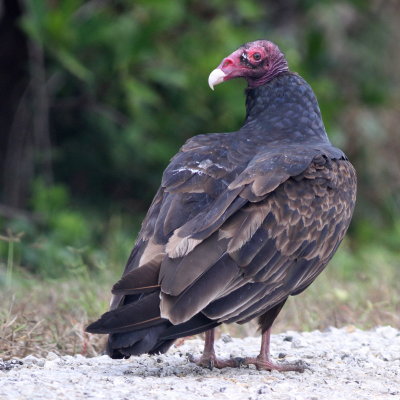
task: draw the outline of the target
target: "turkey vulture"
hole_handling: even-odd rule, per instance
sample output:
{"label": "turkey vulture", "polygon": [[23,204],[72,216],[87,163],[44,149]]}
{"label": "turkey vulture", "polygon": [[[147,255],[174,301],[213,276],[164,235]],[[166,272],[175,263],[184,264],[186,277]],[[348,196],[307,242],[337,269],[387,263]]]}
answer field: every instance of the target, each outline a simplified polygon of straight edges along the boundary
{"label": "turkey vulture", "polygon": [[[303,364],[274,364],[269,358],[270,328],[289,296],[299,294],[309,286],[325,267],[336,251],[349,225],[355,204],[356,188],[355,170],[343,152],[330,143],[325,130],[316,98],[310,86],[298,74],[290,72],[284,55],[275,44],[265,40],[258,40],[244,45],[223,60],[209,76],[209,87],[234,78],[244,77],[249,85],[246,91],[246,116],[243,126],[236,132],[199,135],[189,139],[172,159],[163,174],[161,185],[150,207],[122,277],[112,288],[113,297],[109,312],[87,327],[87,332],[109,334],[107,352],[113,358],[126,358],[131,355],[163,353],[180,337],[206,332],[205,348],[202,357],[196,361],[200,365],[218,368],[254,364],[258,369],[303,371]],[[216,357],[213,346],[215,327],[223,323],[244,323],[257,317],[262,333],[261,353],[257,358],[221,360]]]}

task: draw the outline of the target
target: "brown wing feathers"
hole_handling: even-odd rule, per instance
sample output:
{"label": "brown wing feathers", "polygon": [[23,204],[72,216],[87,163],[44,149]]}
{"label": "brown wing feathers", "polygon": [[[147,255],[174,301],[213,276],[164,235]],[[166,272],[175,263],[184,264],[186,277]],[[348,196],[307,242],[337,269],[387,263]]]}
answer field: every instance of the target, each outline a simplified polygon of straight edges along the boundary
{"label": "brown wing feathers", "polygon": [[121,306],[102,315],[100,319],[87,327],[87,331],[93,333],[115,333],[126,332],[137,329],[140,329],[153,326],[159,324],[162,320],[158,309],[159,297],[159,293],[155,292],[141,298],[136,302]]}
{"label": "brown wing feathers", "polygon": [[[339,182],[339,186],[351,184],[354,174],[346,161],[324,161],[328,165],[324,168],[317,168],[313,165],[303,176],[290,179],[264,200],[265,204],[260,204],[261,211],[253,203],[246,206],[239,211],[220,228],[220,240],[228,240],[226,250],[232,260],[241,267],[238,272],[238,278],[232,280],[232,286],[228,285],[222,293],[231,314],[234,307],[228,304],[230,300],[229,293],[231,288],[236,294],[248,281],[272,283],[275,288],[282,286],[285,290],[278,293],[265,286],[264,300],[259,300],[265,309],[272,306],[300,288],[309,285],[327,263],[333,250],[342,239],[351,213],[351,206],[347,213],[341,212],[342,207],[335,207],[336,203],[346,202],[353,203],[354,199],[341,198],[342,190],[333,190],[338,169],[348,168],[347,181]],[[193,274],[191,269],[197,269],[193,262],[185,262],[195,251],[180,260],[181,274],[173,274],[177,282],[185,279],[185,274]],[[206,253],[209,245],[216,243],[214,237],[209,242],[205,241],[198,245],[197,249],[201,249]],[[189,300],[191,291],[184,292],[181,287],[180,305]],[[216,277],[226,283],[226,272],[221,269],[221,275],[215,269]],[[213,309],[213,292],[209,296],[202,294],[211,304],[204,311]],[[188,284],[195,287],[199,282],[192,278]],[[187,308],[181,321],[186,319],[190,314]],[[317,245],[323,238],[327,241],[323,246]],[[302,197],[302,192],[313,193]],[[168,276],[170,269],[166,268],[165,274]],[[195,307],[192,312],[197,312],[199,307]],[[249,295],[253,296],[255,292],[249,291]],[[243,298],[240,307],[246,302]],[[229,253],[230,245],[234,251]],[[214,299],[221,304],[223,300]],[[242,245],[233,245],[236,241]],[[341,165],[347,163],[347,168]],[[165,316],[170,315],[165,310]],[[174,315],[174,321],[179,322]],[[297,189],[297,196],[293,195]],[[227,279],[233,279],[231,275]]]}
{"label": "brown wing feathers", "polygon": [[[96,323],[88,327],[91,332],[119,332],[153,326],[167,320],[178,326],[170,332],[183,331],[197,332],[195,321],[201,313],[205,316],[204,326],[213,326],[222,322],[244,322],[283,304],[288,296],[302,290],[311,283],[324,267],[344,235],[353,208],[344,206],[355,202],[351,191],[343,190],[345,186],[354,185],[355,177],[351,165],[345,160],[332,161],[325,157],[320,157],[297,176],[289,177],[271,193],[258,197],[267,186],[254,185],[251,181],[229,193],[224,194],[216,200],[210,201],[210,194],[202,193],[205,209],[193,219],[191,214],[180,218],[174,214],[181,203],[177,198],[167,200],[168,196],[183,196],[188,194],[162,194],[164,200],[155,202],[153,207],[158,209],[158,215],[148,217],[148,224],[152,224],[152,230],[144,224],[142,230],[148,238],[143,243],[145,249],[130,261],[140,267],[127,272],[113,288],[113,294],[124,295],[142,293],[143,297],[131,304],[126,305],[106,314]],[[179,243],[186,239],[197,241],[179,248]],[[182,227],[172,232],[177,224],[188,218]],[[247,197],[259,199],[257,203],[251,203]],[[161,215],[165,218],[167,229],[163,226]],[[142,266],[140,259],[148,262]],[[151,244],[156,251],[150,251]],[[161,228],[162,234],[156,235]]]}
{"label": "brown wing feathers", "polygon": [[159,278],[159,282],[164,293],[174,296],[178,296],[189,287],[221,258],[225,254],[228,240],[218,240],[218,232],[214,234],[201,243],[203,244],[197,247],[191,252],[184,257],[176,258],[165,257],[161,264]]}
{"label": "brown wing feathers", "polygon": [[161,292],[161,302],[160,307],[161,311],[161,315],[169,320],[174,324],[179,324],[187,321],[220,296],[229,285],[233,279],[239,275],[239,268],[227,253],[213,265],[184,291],[184,292],[177,296],[169,296]]}
{"label": "brown wing feathers", "polygon": [[126,295],[142,293],[146,293],[154,291],[160,288],[160,285],[157,283],[160,269],[159,263],[153,262],[142,266],[129,272],[124,276],[113,286],[112,291],[113,294],[119,294]]}

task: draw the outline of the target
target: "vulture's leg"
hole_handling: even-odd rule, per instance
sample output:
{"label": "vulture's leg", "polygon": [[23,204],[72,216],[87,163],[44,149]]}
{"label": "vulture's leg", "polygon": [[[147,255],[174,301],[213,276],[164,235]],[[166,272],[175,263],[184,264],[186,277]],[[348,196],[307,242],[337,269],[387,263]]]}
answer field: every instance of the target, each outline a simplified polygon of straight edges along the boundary
{"label": "vulture's leg", "polygon": [[261,369],[272,371],[270,370],[285,371],[292,371],[303,372],[307,368],[306,364],[301,361],[299,361],[292,363],[283,363],[279,364],[275,363],[270,360],[270,343],[271,327],[262,334],[262,340],[260,354],[256,357],[247,357],[242,360],[241,365],[247,365],[254,364],[258,370],[263,370]]}
{"label": "vulture's leg", "polygon": [[223,360],[217,358],[215,352],[214,347],[214,343],[215,335],[214,328],[205,332],[205,344],[202,356],[199,358],[195,358],[190,355],[189,358],[190,361],[196,363],[197,365],[211,369],[215,368],[236,367],[240,367],[242,359],[231,359]]}

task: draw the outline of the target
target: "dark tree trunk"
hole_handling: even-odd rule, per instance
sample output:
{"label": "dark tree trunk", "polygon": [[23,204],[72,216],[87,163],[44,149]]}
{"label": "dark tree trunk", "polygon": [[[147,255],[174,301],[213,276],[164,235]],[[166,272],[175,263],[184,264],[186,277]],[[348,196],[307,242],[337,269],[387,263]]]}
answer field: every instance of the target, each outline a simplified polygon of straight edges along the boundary
{"label": "dark tree trunk", "polygon": [[27,114],[26,105],[24,99],[29,83],[29,56],[27,38],[18,26],[18,21],[22,14],[22,8],[19,0],[3,0],[0,10],[0,112],[0,191],[2,202],[15,207],[21,207],[24,201],[21,189],[25,173],[21,161],[24,157],[26,141],[22,140],[26,132]]}
{"label": "dark tree trunk", "polygon": [[19,20],[24,12],[24,2],[20,0],[4,0],[1,11],[0,34],[0,131],[0,186],[1,203],[16,208],[25,208],[34,176],[40,176],[48,183],[52,182],[51,145],[49,129],[49,106],[44,55],[41,45],[29,39],[19,27]]}

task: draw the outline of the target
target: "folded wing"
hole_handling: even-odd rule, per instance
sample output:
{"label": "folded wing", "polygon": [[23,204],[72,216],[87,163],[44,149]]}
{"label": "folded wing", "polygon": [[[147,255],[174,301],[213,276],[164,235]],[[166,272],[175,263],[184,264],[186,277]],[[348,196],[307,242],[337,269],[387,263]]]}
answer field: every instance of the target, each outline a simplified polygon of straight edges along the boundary
{"label": "folded wing", "polygon": [[[239,142],[236,150],[227,134],[197,136],[190,140],[174,158],[164,173],[163,182],[151,206],[122,278],[113,288],[114,297],[110,313],[88,328],[91,332],[127,332],[148,326],[150,337],[156,336],[154,324],[165,327],[156,329],[159,340],[151,340],[152,346],[147,352],[159,349],[163,342],[189,333],[196,333],[224,322],[245,322],[268,311],[279,310],[289,295],[300,293],[311,283],[327,264],[344,235],[353,211],[355,199],[355,174],[353,168],[340,151],[330,146],[265,149],[251,149]],[[135,308],[140,303],[153,310],[143,313],[136,313],[129,322],[129,307]],[[119,318],[111,318],[113,311],[119,314]],[[124,337],[132,350],[135,345]],[[229,139],[229,146],[224,144]]]}

